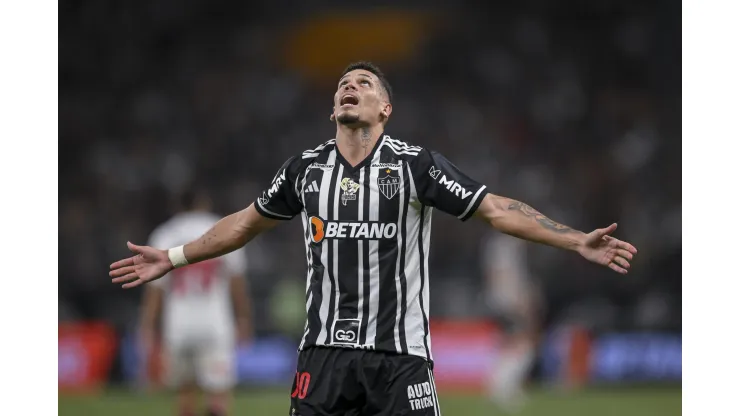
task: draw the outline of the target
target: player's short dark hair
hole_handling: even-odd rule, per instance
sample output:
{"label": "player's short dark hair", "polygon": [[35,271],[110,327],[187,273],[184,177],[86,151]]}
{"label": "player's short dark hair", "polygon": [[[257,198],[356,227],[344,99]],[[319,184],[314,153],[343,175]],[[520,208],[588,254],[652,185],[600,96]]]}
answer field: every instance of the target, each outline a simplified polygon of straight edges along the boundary
{"label": "player's short dark hair", "polygon": [[350,72],[354,70],[364,70],[376,75],[385,91],[388,97],[388,101],[392,104],[393,95],[392,88],[389,82],[379,67],[371,62],[367,61],[360,61],[349,64],[342,73],[341,76],[343,76]]}

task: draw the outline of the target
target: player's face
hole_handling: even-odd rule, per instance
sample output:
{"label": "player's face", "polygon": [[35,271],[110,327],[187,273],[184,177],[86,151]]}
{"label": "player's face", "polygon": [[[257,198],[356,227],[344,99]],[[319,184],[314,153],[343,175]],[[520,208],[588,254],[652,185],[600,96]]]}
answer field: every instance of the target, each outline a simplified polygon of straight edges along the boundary
{"label": "player's face", "polygon": [[389,116],[391,108],[381,84],[377,77],[370,72],[363,70],[355,70],[348,73],[340,79],[337,90],[334,96],[334,117],[338,123],[350,127],[358,127],[376,124],[381,122]]}

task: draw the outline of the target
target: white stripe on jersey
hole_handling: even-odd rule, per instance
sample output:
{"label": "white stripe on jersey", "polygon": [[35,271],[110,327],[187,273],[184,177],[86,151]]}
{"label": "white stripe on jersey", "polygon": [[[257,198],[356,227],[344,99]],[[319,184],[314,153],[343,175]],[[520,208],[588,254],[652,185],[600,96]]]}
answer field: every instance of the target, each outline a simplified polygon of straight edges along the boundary
{"label": "white stripe on jersey", "polygon": [[321,151],[322,150],[327,146],[335,143],[335,139],[330,139],[332,140],[329,140],[323,144],[318,146],[314,149],[310,149],[306,150],[302,153],[302,159],[305,159],[313,157],[317,157]]}
{"label": "white stripe on jersey", "polygon": [[421,151],[421,147],[417,146],[413,146],[399,140],[390,138],[391,137],[386,136],[386,142],[399,150],[403,150],[417,152]]}
{"label": "white stripe on jersey", "polygon": [[[423,312],[429,320],[430,300],[430,280],[429,257],[431,228],[433,209],[424,207],[424,221],[422,225],[422,234],[424,254],[424,266],[425,276],[424,287],[422,295],[424,308]],[[429,355],[429,359],[432,360],[431,331],[427,331],[426,338],[427,354]]]}
{"label": "white stripe on jersey", "polygon": [[[310,233],[310,223],[309,225],[306,211],[304,210],[301,214],[304,231],[304,237],[306,249],[307,262],[306,291],[308,298],[306,302],[306,308],[307,314],[312,301],[313,294],[310,290],[310,286],[312,270],[311,264]],[[302,349],[309,331],[308,324],[308,318],[306,321],[303,337],[299,346],[299,350],[303,350]],[[303,199],[304,207],[305,205],[305,199]],[[303,182],[305,185],[305,177]]]}
{"label": "white stripe on jersey", "polygon": [[[379,251],[379,244],[378,240],[368,240],[369,252],[369,295],[368,293],[369,303],[366,344],[374,345],[377,332],[377,316],[379,308],[379,290],[380,274]],[[369,187],[370,191],[369,200],[369,216],[368,221],[379,221],[379,199],[380,194],[377,183],[379,169],[370,169],[369,180]],[[379,147],[373,157],[371,164],[379,163],[381,154]]]}
{"label": "white stripe on jersey", "polygon": [[[333,269],[333,280],[335,291],[334,315],[331,327],[332,332],[329,336],[329,342],[333,341],[334,327],[336,324],[340,307],[340,293],[338,281],[339,277],[338,263],[339,257],[339,239],[332,239],[333,247],[333,265],[331,266]],[[333,220],[339,220],[339,203],[341,191],[341,183],[343,176],[344,165],[339,164],[336,183],[335,186],[335,193],[333,213]]]}
{"label": "white stripe on jersey", "polygon": [[[361,339],[364,299],[364,274],[363,265],[364,240],[358,240],[358,303],[357,307],[358,313],[357,318],[359,323],[357,336],[358,340]],[[363,221],[364,207],[364,180],[365,168],[361,168],[359,174],[359,182],[361,185],[359,189],[358,202],[358,221]]]}
{"label": "white stripe on jersey", "polygon": [[[321,303],[319,313],[320,330],[317,341],[318,345],[327,344],[326,322],[328,318],[329,310],[329,298],[331,295],[331,286],[329,278],[328,267],[325,266],[322,281],[322,292]],[[332,170],[326,170],[323,172],[320,195],[328,195],[331,181]],[[319,197],[319,216],[324,219],[328,219],[328,197]],[[322,242],[321,261],[323,265],[328,265],[328,253],[330,249],[330,239],[324,239]],[[333,164],[336,160],[337,149],[335,148],[330,153],[327,160],[327,164]]]}
{"label": "white stripe on jersey", "polygon": [[[401,274],[401,255],[406,249],[402,240],[403,233],[401,229],[404,217],[404,200],[405,192],[404,188],[409,185],[404,183],[403,176],[403,172],[399,172],[399,176],[401,180],[401,186],[397,193],[399,205],[397,228],[397,241],[398,243],[395,280],[396,286],[397,305],[396,310],[394,330],[394,337],[396,349],[398,353],[402,353],[401,342],[399,333],[400,327],[399,325],[400,321],[402,306],[402,289],[400,276]],[[405,255],[409,255],[407,251]],[[405,262],[409,262],[407,258]]]}
{"label": "white stripe on jersey", "polygon": [[414,156],[418,155],[418,151],[409,150],[405,149],[400,149],[395,147],[387,141],[384,141],[379,148],[378,151],[384,146],[389,148],[390,149],[395,153],[399,155],[406,154]]}
{"label": "white stripe on jersey", "polygon": [[[421,288],[421,278],[412,278],[420,275],[421,259],[419,253],[419,218],[420,214],[413,206],[409,205],[408,210],[409,210],[406,225],[406,260],[405,271],[407,278],[407,291],[405,324],[406,340],[410,352],[423,349],[424,345],[424,317],[419,300],[418,294]],[[409,175],[409,179],[410,195],[409,200],[413,200],[417,199],[417,192],[410,167],[407,163],[407,171]],[[423,277],[425,287],[429,286],[428,275],[428,270]]]}
{"label": "white stripe on jersey", "polygon": [[[306,339],[309,333],[309,322],[307,318],[305,323],[304,330],[304,331],[301,342],[298,349],[299,351],[303,349]],[[306,310],[308,310],[309,309],[313,299],[313,292],[309,293],[308,299],[306,303]],[[309,272],[309,277],[310,275],[310,270]],[[309,283],[310,281],[310,276],[309,278]]]}
{"label": "white stripe on jersey", "polygon": [[[304,229],[307,261],[306,290],[308,297],[306,304],[307,315],[313,299],[313,292],[310,290],[311,276],[313,272],[312,265],[312,259],[310,241],[311,225],[308,220],[307,212],[303,209],[302,212],[302,221]],[[306,207],[305,195],[304,191],[307,179],[308,167],[304,170],[302,181],[296,183],[296,194],[300,196],[303,206]],[[301,342],[299,346],[299,350],[302,350],[309,332],[308,319],[306,319],[304,331]],[[297,187],[300,182],[301,191],[299,193]],[[314,186],[316,183],[314,180],[313,182]],[[318,191],[318,186],[316,190]]]}

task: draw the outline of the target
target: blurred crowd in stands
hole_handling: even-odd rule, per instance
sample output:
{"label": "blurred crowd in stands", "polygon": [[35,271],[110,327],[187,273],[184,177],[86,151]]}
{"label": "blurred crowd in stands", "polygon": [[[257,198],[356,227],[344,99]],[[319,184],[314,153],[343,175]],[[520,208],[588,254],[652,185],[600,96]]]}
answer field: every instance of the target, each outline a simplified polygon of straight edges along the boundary
{"label": "blurred crowd in stands", "polygon": [[[681,329],[681,178],[680,25],[668,3],[559,1],[526,1],[508,5],[451,3],[434,10],[423,2],[386,2],[385,13],[416,11],[436,19],[407,59],[367,53],[384,69],[395,90],[394,112],[386,133],[405,141],[440,151],[471,176],[488,185],[490,191],[524,201],[556,220],[585,231],[619,222],[617,236],[633,243],[641,252],[629,275],[621,276],[589,264],[576,255],[530,244],[528,251],[532,277],[544,288],[548,324],[578,321],[597,329]],[[332,138],[336,127],[329,121],[334,83],[345,65],[339,65],[320,83],[284,58],[286,34],[298,24],[328,14],[357,20],[356,30],[371,38],[385,27],[362,18],[367,9],[331,1],[310,1],[297,8],[283,1],[255,5],[250,2],[227,9],[213,1],[94,2],[77,0],[60,4],[59,125],[60,136],[59,275],[59,320],[102,319],[123,327],[133,326],[141,291],[121,291],[107,276],[108,264],[126,254],[126,241],[144,244],[150,231],[174,212],[176,196],[185,188],[206,188],[219,215],[249,206],[287,158]],[[481,317],[487,314],[482,297],[481,246],[492,231],[474,220],[465,223],[437,212],[432,235],[432,316]],[[296,219],[256,239],[248,248],[250,277],[260,332],[278,331],[287,309],[301,329],[305,260],[300,221]]]}

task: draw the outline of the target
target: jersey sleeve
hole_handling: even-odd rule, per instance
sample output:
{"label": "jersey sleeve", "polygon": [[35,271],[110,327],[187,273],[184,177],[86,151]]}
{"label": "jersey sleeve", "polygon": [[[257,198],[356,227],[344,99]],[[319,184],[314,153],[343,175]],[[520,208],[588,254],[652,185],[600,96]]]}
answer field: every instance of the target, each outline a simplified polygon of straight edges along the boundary
{"label": "jersey sleeve", "polygon": [[463,221],[467,220],[476,211],[487,192],[484,192],[487,187],[472,179],[466,175],[444,156],[437,152],[423,149],[410,165],[412,172],[419,200],[425,205],[433,207],[454,216]]}
{"label": "jersey sleeve", "polygon": [[266,217],[277,220],[289,220],[299,213],[303,207],[296,191],[296,184],[300,171],[300,158],[293,157],[284,163],[275,176],[271,183],[255,201],[255,207],[260,214]]}

